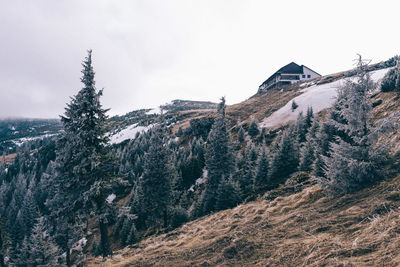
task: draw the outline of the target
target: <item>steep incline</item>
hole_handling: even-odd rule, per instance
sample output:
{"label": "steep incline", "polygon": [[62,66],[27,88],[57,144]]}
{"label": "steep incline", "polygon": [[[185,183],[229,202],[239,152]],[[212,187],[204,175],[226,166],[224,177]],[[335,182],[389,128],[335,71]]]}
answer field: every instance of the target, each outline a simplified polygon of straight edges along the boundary
{"label": "steep incline", "polygon": [[[189,223],[174,231],[160,236],[149,238],[130,248],[126,248],[120,251],[110,259],[104,262],[99,258],[87,261],[85,266],[251,266],[400,266],[400,256],[398,250],[400,243],[400,176],[395,179],[341,198],[333,198],[324,194],[320,187],[316,185],[307,186],[299,192],[270,201],[260,200],[239,206],[231,210],[222,211]],[[292,181],[292,185],[284,186],[287,192],[303,186]]]}

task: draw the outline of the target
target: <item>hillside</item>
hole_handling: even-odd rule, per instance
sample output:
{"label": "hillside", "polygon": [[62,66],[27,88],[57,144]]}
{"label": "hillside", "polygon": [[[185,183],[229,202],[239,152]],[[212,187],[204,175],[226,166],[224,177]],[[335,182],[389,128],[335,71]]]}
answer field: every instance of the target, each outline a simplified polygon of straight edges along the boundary
{"label": "hillside", "polygon": [[59,120],[53,119],[0,119],[0,154],[10,154],[16,152],[17,148],[27,141],[37,140],[52,136],[58,133],[61,128],[61,124]]}
{"label": "hillside", "polygon": [[392,180],[384,182],[356,193],[337,198],[326,195],[318,185],[304,185],[308,182],[298,183],[293,180],[281,188],[290,191],[302,190],[300,192],[278,197],[271,201],[262,199],[252,202],[193,221],[172,232],[149,238],[131,247],[120,250],[112,258],[104,262],[100,258],[87,261],[84,266],[239,266],[399,266],[400,260],[398,249],[400,242],[400,190],[400,176]]}
{"label": "hillside", "polygon": [[[238,104],[226,106],[224,97],[218,105],[210,102],[175,100],[156,109],[137,110],[107,119],[102,110],[94,108],[102,119],[95,133],[102,132],[97,143],[86,137],[93,137],[92,122],[84,120],[93,114],[74,115],[86,110],[87,101],[80,99],[73,115],[74,126],[63,125],[63,131],[54,130],[63,137],[57,143],[54,137],[44,138],[32,135],[18,146],[15,153],[8,153],[0,163],[0,212],[9,223],[6,228],[0,228],[1,234],[13,242],[6,245],[7,263],[23,264],[28,260],[35,260],[31,249],[49,256],[47,262],[83,266],[300,266],[395,265],[400,262],[395,253],[399,241],[397,228],[400,196],[400,136],[398,132],[400,121],[399,93],[395,91],[381,92],[379,85],[387,72],[399,73],[391,65],[379,64],[369,70],[372,79],[378,86],[376,91],[370,92],[370,84],[364,71],[348,71],[258,93]],[[358,82],[346,85],[341,96],[337,88],[347,80]],[[76,222],[66,217],[80,211]],[[377,153],[384,144],[388,145],[388,152]],[[334,196],[329,194],[338,188],[342,191]],[[373,125],[385,125],[378,132]],[[346,150],[337,150],[346,142]],[[333,191],[323,190],[323,185],[330,187]],[[346,127],[357,130],[347,132]],[[337,95],[342,102],[334,101]],[[15,133],[20,130],[10,126]],[[82,188],[89,181],[93,184]]]}
{"label": "hillside", "polygon": [[[192,221],[173,231],[159,235],[151,236],[135,244],[117,251],[111,259],[92,258],[84,262],[82,266],[396,266],[400,264],[400,258],[397,252],[400,242],[400,210],[400,176],[394,177],[400,165],[398,155],[397,162],[391,162],[391,170],[386,175],[386,180],[357,192],[338,197],[328,195],[308,173],[297,173],[278,188],[268,192],[254,201]],[[337,85],[343,82],[342,77],[332,82],[306,87],[299,85],[284,90],[274,89],[255,96],[239,104],[228,107],[227,114],[231,121],[240,117],[244,126],[253,117],[265,122],[273,116],[285,122],[269,126],[279,127],[295,119],[300,109],[317,102],[320,106],[315,109],[322,117],[325,109],[330,107]],[[377,92],[370,96],[373,104],[373,120],[377,122],[400,112],[399,97],[397,93],[391,92],[387,93]],[[391,142],[391,151],[398,154],[400,147],[400,136],[396,130],[393,134],[380,137],[380,142]],[[293,98],[297,99],[301,108],[285,119],[288,107]],[[388,69],[374,70],[372,77],[374,81],[379,82]]]}

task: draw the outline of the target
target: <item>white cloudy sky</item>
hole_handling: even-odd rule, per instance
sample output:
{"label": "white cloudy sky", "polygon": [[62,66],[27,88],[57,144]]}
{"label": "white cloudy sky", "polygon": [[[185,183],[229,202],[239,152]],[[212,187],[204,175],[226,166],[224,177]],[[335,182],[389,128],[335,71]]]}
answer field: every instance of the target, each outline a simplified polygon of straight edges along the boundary
{"label": "white cloudy sky", "polygon": [[105,107],[111,108],[111,114],[122,114],[134,109],[157,106],[173,99],[216,100],[225,95],[229,104],[237,103],[253,95],[261,83],[280,67],[292,61],[306,65],[322,74],[328,74],[351,68],[357,52],[376,63],[400,53],[399,15],[400,5],[397,0],[391,1],[341,1],[292,1],[176,0],[140,0],[115,1],[97,0],[24,0],[0,0],[0,117],[56,117],[62,113],[66,102],[81,88],[79,80],[82,61],[88,48],[92,48],[98,88],[105,87],[103,101]]}

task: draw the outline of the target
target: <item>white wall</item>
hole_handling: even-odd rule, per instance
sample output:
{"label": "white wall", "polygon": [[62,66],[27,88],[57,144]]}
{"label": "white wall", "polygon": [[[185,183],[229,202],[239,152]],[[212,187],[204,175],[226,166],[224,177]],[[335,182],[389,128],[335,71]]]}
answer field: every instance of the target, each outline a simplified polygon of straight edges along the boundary
{"label": "white wall", "polygon": [[[303,66],[304,75],[306,75],[304,79],[303,76],[300,77],[302,81],[303,80],[316,78],[321,76],[317,73],[313,71],[305,66]],[[309,79],[308,77],[307,79],[308,75],[312,76]]]}

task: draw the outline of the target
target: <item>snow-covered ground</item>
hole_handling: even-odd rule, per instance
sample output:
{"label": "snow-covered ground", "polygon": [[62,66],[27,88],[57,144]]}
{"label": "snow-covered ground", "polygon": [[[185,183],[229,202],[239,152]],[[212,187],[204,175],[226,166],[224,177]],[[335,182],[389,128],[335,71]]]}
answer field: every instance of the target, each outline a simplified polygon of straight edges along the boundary
{"label": "snow-covered ground", "polygon": [[140,133],[145,132],[150,129],[153,125],[145,126],[138,126],[137,124],[133,124],[122,130],[110,136],[110,144],[117,144],[129,139],[133,139],[135,138],[137,133]]}
{"label": "snow-covered ground", "polygon": [[42,139],[57,135],[56,133],[52,134],[48,134],[32,137],[25,137],[12,140],[9,140],[15,144],[15,145],[20,146],[26,142],[35,140]]}
{"label": "snow-covered ground", "polygon": [[106,198],[106,202],[108,203],[112,203],[116,197],[117,196],[113,193],[111,194]]}
{"label": "snow-covered ground", "polygon": [[[286,124],[290,121],[296,120],[299,113],[301,112],[306,113],[308,107],[312,107],[315,114],[316,113],[327,108],[331,107],[334,102],[337,95],[337,90],[340,86],[344,85],[345,79],[341,79],[334,82],[320,85],[315,85],[305,88],[301,90],[302,94],[296,97],[291,100],[283,107],[272,114],[268,117],[263,120],[260,125],[261,127],[274,128]],[[379,82],[384,76],[390,68],[385,68],[387,69],[383,69],[371,72],[371,77],[375,82]],[[291,108],[293,99],[297,103],[298,107],[292,112]],[[350,79],[355,79],[353,78],[347,78]]]}
{"label": "snow-covered ground", "polygon": [[150,110],[147,112],[146,113],[147,115],[160,114],[161,114],[161,108],[159,107],[155,107],[157,108],[154,108]]}

